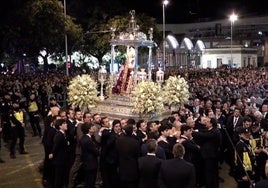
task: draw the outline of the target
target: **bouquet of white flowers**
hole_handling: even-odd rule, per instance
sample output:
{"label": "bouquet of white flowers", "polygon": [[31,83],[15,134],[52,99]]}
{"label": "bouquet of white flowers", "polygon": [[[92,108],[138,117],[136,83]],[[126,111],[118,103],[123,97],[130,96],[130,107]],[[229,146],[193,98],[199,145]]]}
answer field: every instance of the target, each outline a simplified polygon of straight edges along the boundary
{"label": "bouquet of white flowers", "polygon": [[183,104],[188,102],[189,98],[189,86],[186,80],[183,78],[179,76],[171,76],[166,80],[165,81],[165,85],[164,83],[162,95],[164,102],[164,104],[171,105]]}
{"label": "bouquet of white flowers", "polygon": [[97,83],[89,76],[91,75],[84,74],[83,75],[79,75],[75,77],[71,80],[67,89],[68,89],[68,103],[73,106],[79,107],[81,109],[89,108],[95,105],[99,99],[97,96],[98,94],[97,87]]}
{"label": "bouquet of white flowers", "polygon": [[163,103],[159,88],[157,84],[151,81],[142,81],[137,84],[131,94],[133,98],[133,103],[134,107],[133,111],[134,113],[147,114],[161,111],[162,109],[163,111]]}

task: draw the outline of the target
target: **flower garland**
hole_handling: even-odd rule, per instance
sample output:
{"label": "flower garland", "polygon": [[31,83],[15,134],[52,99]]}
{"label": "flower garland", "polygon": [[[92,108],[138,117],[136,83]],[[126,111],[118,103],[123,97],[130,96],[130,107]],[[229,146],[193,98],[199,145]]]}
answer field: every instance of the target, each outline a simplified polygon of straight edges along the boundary
{"label": "flower garland", "polygon": [[68,103],[73,106],[79,107],[80,109],[89,108],[95,105],[99,99],[97,96],[98,94],[97,87],[97,83],[89,76],[91,75],[84,74],[83,75],[79,75],[75,77],[69,82],[68,91]]}
{"label": "flower garland", "polygon": [[186,80],[183,78],[179,76],[170,76],[165,82],[163,89],[162,95],[164,104],[171,105],[183,104],[188,102],[189,98],[189,86]]}
{"label": "flower garland", "polygon": [[136,113],[147,114],[161,111],[163,109],[163,105],[162,98],[160,92],[159,87],[155,82],[149,81],[142,81],[137,84],[131,94],[134,100],[133,101],[133,105],[134,107],[133,112]]}

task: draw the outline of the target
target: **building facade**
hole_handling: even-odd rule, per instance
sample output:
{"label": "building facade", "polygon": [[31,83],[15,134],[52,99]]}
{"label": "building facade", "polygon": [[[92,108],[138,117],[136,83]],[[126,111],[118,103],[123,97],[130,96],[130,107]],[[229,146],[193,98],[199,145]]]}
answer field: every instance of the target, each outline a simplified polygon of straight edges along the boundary
{"label": "building facade", "polygon": [[[229,19],[219,20],[210,22],[206,22],[183,24],[167,24],[165,25],[167,37],[166,36],[167,41],[165,47],[167,48],[166,53],[166,66],[193,66],[203,68],[208,68],[206,67],[215,68],[224,65],[228,65],[236,67],[259,66],[268,66],[268,42],[267,38],[268,32],[268,16],[262,16],[264,17],[239,18],[233,25],[233,32],[231,36],[231,24]],[[174,36],[180,45],[175,48],[168,42],[168,35]],[[188,38],[192,43],[192,49],[185,48],[185,38]],[[202,41],[204,45],[203,49],[198,48],[197,41]],[[159,30],[163,29],[162,25],[158,25]]]}

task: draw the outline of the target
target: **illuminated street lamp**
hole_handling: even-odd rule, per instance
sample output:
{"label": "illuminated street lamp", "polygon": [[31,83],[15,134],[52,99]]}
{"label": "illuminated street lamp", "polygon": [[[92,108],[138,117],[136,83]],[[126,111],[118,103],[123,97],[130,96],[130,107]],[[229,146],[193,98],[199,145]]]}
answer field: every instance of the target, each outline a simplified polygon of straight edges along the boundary
{"label": "illuminated street lamp", "polygon": [[[65,57],[66,61],[65,59],[66,63],[65,61],[66,71],[66,76],[69,76],[69,72],[68,61],[68,43],[66,31],[65,32],[65,36],[64,34],[65,38]],[[64,11],[65,21],[66,23],[66,17],[67,19],[66,12],[66,0],[64,0]]]}
{"label": "illuminated street lamp", "polygon": [[163,66],[165,71],[165,58],[166,60],[165,53],[166,55],[165,48],[165,6],[170,2],[168,0],[164,0],[162,1],[163,15]]}
{"label": "illuminated street lamp", "polygon": [[230,18],[229,18],[231,22],[231,69],[233,66],[233,57],[232,52],[233,48],[232,50],[233,36],[233,26],[235,21],[237,20],[238,16],[233,12],[231,16],[230,14]]}

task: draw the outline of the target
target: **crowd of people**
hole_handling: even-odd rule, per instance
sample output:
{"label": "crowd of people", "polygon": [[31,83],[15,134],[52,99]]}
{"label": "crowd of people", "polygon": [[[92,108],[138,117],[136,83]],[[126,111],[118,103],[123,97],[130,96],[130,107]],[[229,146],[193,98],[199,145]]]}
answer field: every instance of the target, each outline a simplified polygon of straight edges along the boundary
{"label": "crowd of people", "polygon": [[229,165],[229,175],[235,179],[239,188],[245,188],[267,183],[268,168],[266,172],[265,170],[268,153],[268,92],[267,71],[263,69],[213,69],[180,71],[178,68],[166,71],[166,76],[180,74],[188,80],[191,96],[188,103],[180,106],[166,118],[157,121],[128,119],[114,119],[87,111],[83,112],[78,108],[61,104],[53,94],[64,94],[70,78],[53,74],[36,76],[30,75],[1,75],[1,125],[0,131],[4,142],[9,144],[10,158],[16,159],[16,143],[19,138],[19,154],[28,154],[24,147],[25,127],[28,123],[31,127],[32,136],[40,136],[44,149],[44,158],[42,174],[44,186],[53,188],[70,187],[76,187],[81,184],[85,187],[94,187],[99,183],[103,188],[110,187],[134,188],[163,187],[218,188],[220,181],[224,181],[219,175],[219,169],[224,162]]}

